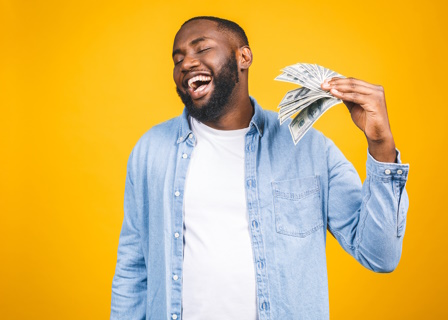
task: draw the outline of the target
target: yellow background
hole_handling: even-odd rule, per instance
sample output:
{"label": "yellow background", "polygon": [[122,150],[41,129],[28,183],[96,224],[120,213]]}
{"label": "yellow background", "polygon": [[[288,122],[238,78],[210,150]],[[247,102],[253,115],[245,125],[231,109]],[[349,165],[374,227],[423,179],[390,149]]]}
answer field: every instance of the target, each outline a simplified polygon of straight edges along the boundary
{"label": "yellow background", "polygon": [[[446,200],[447,115],[447,8],[444,1],[229,1],[208,3],[203,1],[45,1],[1,0],[0,5],[0,281],[0,319],[105,319],[109,317],[111,286],[121,225],[126,161],[135,142],[151,126],[181,113],[182,107],[173,83],[171,53],[174,35],[183,21],[195,15],[216,15],[237,21],[246,31],[255,57],[250,73],[250,92],[264,108],[274,110],[286,91],[295,86],[273,81],[280,68],[298,62],[317,63],[347,75],[385,86],[392,129],[403,160],[411,165],[408,186],[410,207],[401,263],[392,274],[375,274],[365,269],[343,251],[331,236],[327,244],[331,319],[441,319],[448,316],[446,305],[448,284],[446,272],[448,238]],[[320,119],[315,126],[332,139],[365,178],[366,143],[364,136],[353,124],[345,107],[339,104]]]}

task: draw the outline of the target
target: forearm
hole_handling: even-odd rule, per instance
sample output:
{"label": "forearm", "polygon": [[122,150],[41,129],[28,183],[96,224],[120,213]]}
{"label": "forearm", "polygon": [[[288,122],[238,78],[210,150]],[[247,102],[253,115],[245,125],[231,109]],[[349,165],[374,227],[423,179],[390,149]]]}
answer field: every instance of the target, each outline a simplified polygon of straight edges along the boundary
{"label": "forearm", "polygon": [[408,206],[408,199],[405,187],[408,171],[408,165],[391,163],[384,163],[376,161],[370,156],[367,162],[367,177],[364,183],[362,195],[363,200],[360,215],[360,220],[357,227],[358,239],[355,254],[360,262],[371,270],[379,272],[391,272],[396,268],[401,256],[402,243]]}

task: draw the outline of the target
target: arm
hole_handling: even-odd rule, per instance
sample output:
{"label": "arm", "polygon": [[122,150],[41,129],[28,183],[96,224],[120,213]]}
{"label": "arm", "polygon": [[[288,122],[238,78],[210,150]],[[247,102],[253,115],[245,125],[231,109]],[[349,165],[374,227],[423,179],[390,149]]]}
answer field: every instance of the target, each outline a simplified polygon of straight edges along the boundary
{"label": "arm", "polygon": [[328,144],[327,152],[329,168],[329,195],[328,228],[338,240],[341,245],[362,264],[369,269],[380,272],[390,272],[396,267],[400,258],[408,203],[407,193],[404,188],[407,178],[409,166],[400,164],[400,158],[396,149],[389,123],[384,92],[383,88],[357,79],[349,78],[333,78],[322,83],[322,89],[328,90],[337,98],[342,99],[349,110],[353,121],[365,134],[368,144],[367,177],[361,190],[359,179],[354,169],[332,143]]}
{"label": "arm", "polygon": [[139,229],[140,223],[138,218],[135,199],[134,188],[130,167],[132,157],[132,153],[128,165],[125,189],[124,208],[124,217],[119,242],[115,275],[113,279],[112,288],[111,314],[110,319],[145,319],[146,309],[147,274],[146,267],[142,250]]}
{"label": "arm", "polygon": [[[408,199],[405,187],[409,166],[404,164],[396,163],[379,163],[369,153],[367,161],[367,174],[365,182],[362,186],[356,171],[332,142],[328,139],[327,146],[327,159],[329,168],[328,219],[328,229],[338,241],[343,248],[365,267],[376,272],[392,272],[396,267],[400,259],[408,205]],[[397,157],[399,163],[400,159],[399,153]]]}

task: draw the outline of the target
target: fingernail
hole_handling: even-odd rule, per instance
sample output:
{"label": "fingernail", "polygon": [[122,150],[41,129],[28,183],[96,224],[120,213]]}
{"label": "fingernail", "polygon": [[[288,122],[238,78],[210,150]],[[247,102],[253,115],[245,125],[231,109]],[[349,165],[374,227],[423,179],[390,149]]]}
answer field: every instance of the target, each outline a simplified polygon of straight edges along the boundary
{"label": "fingernail", "polygon": [[330,91],[332,94],[336,94],[338,95],[341,93],[339,91],[335,89],[331,89]]}
{"label": "fingernail", "polygon": [[329,80],[324,80],[323,85],[323,87],[329,88],[330,86],[330,85],[328,81]]}

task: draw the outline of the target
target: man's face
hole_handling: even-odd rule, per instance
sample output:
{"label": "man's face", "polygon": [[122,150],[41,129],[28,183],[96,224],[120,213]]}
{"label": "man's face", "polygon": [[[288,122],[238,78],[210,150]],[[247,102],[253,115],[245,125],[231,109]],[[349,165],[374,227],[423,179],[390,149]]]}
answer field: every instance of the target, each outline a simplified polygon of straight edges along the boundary
{"label": "man's face", "polygon": [[173,76],[178,94],[185,105],[190,115],[202,122],[215,121],[224,114],[234,88],[238,80],[238,65],[235,56],[234,48],[227,35],[217,29],[216,22],[205,20],[196,20],[188,23],[177,33],[173,47],[173,60],[175,64],[173,72]]}

